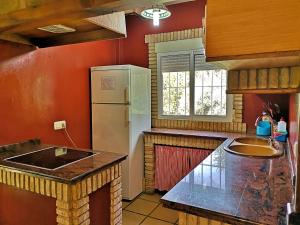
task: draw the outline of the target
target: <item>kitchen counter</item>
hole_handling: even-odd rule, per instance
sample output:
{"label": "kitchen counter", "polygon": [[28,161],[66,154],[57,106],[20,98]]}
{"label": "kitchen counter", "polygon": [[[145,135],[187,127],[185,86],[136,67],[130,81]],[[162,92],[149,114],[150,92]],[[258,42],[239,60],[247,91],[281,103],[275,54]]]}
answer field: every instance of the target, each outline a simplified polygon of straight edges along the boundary
{"label": "kitchen counter", "polygon": [[242,134],[223,132],[204,131],[190,130],[173,129],[161,128],[153,128],[151,129],[143,132],[146,134],[150,134],[155,135],[155,134],[159,135],[178,136],[192,137],[207,138],[224,139],[239,137],[243,136],[247,136],[246,134]]}
{"label": "kitchen counter", "polygon": [[226,133],[198,131],[163,129],[153,129],[144,133],[171,135],[180,136],[187,136],[223,139],[225,141],[218,147],[202,162],[165,195],[161,200],[165,206],[177,210],[194,215],[231,224],[284,224],[285,210],[286,204],[292,201],[293,191],[291,173],[288,155],[288,147],[284,144],[280,144],[280,148],[284,151],[283,155],[277,158],[261,158],[245,157],[230,153],[224,150],[224,147],[228,146],[234,138],[247,135],[232,133]]}
{"label": "kitchen counter", "polygon": [[62,183],[73,183],[78,181],[82,179],[90,174],[109,167],[113,164],[123,161],[127,156],[114,153],[98,151],[97,154],[91,156],[81,160],[72,163],[54,170],[45,169],[32,166],[19,164],[7,161],[3,159],[29,153],[43,149],[54,147],[58,147],[51,145],[41,144],[39,140],[32,140],[21,143],[15,144],[0,147],[0,166],[12,168],[18,170],[29,173],[47,177]]}
{"label": "kitchen counter", "polygon": [[[39,140],[30,140],[25,142],[0,147],[0,199],[2,199],[0,206],[0,224],[6,224],[23,225],[25,220],[28,225],[42,224],[49,225],[87,224],[116,225],[122,223],[121,167],[121,163],[127,156],[118,154],[98,151],[95,155],[89,150],[79,152],[78,149],[63,148],[51,145],[41,144]],[[26,165],[12,162],[6,160],[17,160],[11,157],[19,156],[18,161],[29,163],[32,165]],[[83,156],[87,157],[65,165],[64,164]],[[48,169],[37,167],[39,165]],[[34,155],[30,154],[34,151]]]}

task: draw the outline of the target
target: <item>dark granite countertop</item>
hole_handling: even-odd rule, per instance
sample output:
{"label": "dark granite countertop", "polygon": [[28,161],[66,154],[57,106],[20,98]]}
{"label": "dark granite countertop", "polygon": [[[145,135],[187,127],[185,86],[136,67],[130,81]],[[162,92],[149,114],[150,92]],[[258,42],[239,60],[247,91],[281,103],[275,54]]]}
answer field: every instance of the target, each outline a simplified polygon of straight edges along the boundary
{"label": "dark granite countertop", "polygon": [[[237,133],[219,132],[207,131],[187,130],[177,129],[157,128],[153,128],[151,129],[143,132],[146,134],[153,134],[175,136],[187,136],[196,137],[207,138],[226,139],[232,137],[234,137],[233,138],[237,136]],[[240,138],[240,136],[247,136],[244,134],[238,134]]]}
{"label": "dark granite countertop", "polygon": [[166,207],[209,218],[222,221],[233,224],[268,224],[272,225],[281,224],[285,224],[284,218],[286,204],[292,201],[293,195],[293,191],[291,173],[287,146],[284,144],[280,144],[280,148],[285,152],[282,156],[275,158],[260,158],[244,157],[227,152],[223,148],[231,143],[234,138],[247,135],[228,133],[197,131],[165,129],[153,129],[144,133],[159,134],[192,136],[212,138],[221,138],[225,141],[219,147],[166,194],[161,200]]}
{"label": "dark granite countertop", "polygon": [[[53,170],[45,169],[27,165],[17,164],[4,160],[8,158],[32,152],[51,147],[59,147],[54,145],[41,144],[39,140],[32,140],[21,143],[3,146],[0,146],[0,166],[10,168],[39,176],[43,176],[63,183],[74,183],[93,173],[109,167],[114,164],[122,161],[128,156],[119,154],[101,151],[97,151],[98,154],[93,155],[87,158],[85,158],[67,165]],[[90,150],[80,149],[76,148],[71,148],[73,149],[87,151],[92,151]]]}

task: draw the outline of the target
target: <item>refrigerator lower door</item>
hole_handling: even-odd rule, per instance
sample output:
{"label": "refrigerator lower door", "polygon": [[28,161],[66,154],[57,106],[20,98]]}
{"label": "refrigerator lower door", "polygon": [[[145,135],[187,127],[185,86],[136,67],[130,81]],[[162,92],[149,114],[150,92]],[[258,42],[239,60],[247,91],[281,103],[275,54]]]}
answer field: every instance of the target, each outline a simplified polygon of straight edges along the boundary
{"label": "refrigerator lower door", "polygon": [[[131,143],[130,105],[114,104],[92,104],[92,143],[94,152],[96,150],[127,154],[128,155],[127,159],[122,164],[122,194],[124,199],[128,199],[130,200],[137,196],[142,190],[143,177],[135,177],[141,173],[134,171],[137,169],[135,164],[143,164],[143,160],[142,156],[143,148],[136,149]],[[141,157],[136,157],[137,155],[141,155]]]}

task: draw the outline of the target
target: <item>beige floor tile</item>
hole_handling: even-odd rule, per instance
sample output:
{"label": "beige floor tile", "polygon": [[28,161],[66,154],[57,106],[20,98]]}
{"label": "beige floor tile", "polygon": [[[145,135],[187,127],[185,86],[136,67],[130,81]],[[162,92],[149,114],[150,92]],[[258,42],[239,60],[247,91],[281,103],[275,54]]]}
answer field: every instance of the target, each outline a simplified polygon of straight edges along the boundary
{"label": "beige floor tile", "polygon": [[122,222],[123,225],[138,225],[144,220],[145,216],[135,213],[127,211],[128,210],[123,210],[122,213],[123,213],[122,218],[123,221]]}
{"label": "beige floor tile", "polygon": [[124,209],[132,202],[127,201],[122,201],[122,208]]}
{"label": "beige floor tile", "polygon": [[172,223],[176,223],[176,222],[178,219],[178,212],[175,210],[169,209],[162,206],[162,204],[160,204],[150,215],[150,217],[156,218],[162,220]]}
{"label": "beige floor tile", "polygon": [[158,206],[158,203],[153,202],[142,199],[136,199],[135,201],[128,206],[127,205],[126,210],[138,213],[145,215],[149,215],[154,208]]}
{"label": "beige floor tile", "polygon": [[148,194],[144,193],[140,195],[139,198],[144,199],[150,201],[156,202],[158,203],[160,202],[160,198],[163,196],[156,193],[152,194]]}
{"label": "beige floor tile", "polygon": [[159,220],[151,218],[148,217],[141,225],[171,225],[171,223],[166,222]]}

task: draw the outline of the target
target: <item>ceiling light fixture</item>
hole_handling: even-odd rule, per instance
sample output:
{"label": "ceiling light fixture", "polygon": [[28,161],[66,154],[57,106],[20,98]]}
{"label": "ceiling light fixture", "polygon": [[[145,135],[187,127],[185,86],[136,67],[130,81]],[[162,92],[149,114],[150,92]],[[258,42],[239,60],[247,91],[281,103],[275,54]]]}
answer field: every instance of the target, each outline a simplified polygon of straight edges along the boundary
{"label": "ceiling light fixture", "polygon": [[155,26],[159,26],[159,23],[161,19],[165,19],[171,16],[171,12],[163,5],[156,5],[149,8],[144,9],[141,13],[141,16],[148,19],[152,19],[153,21],[153,25]]}

